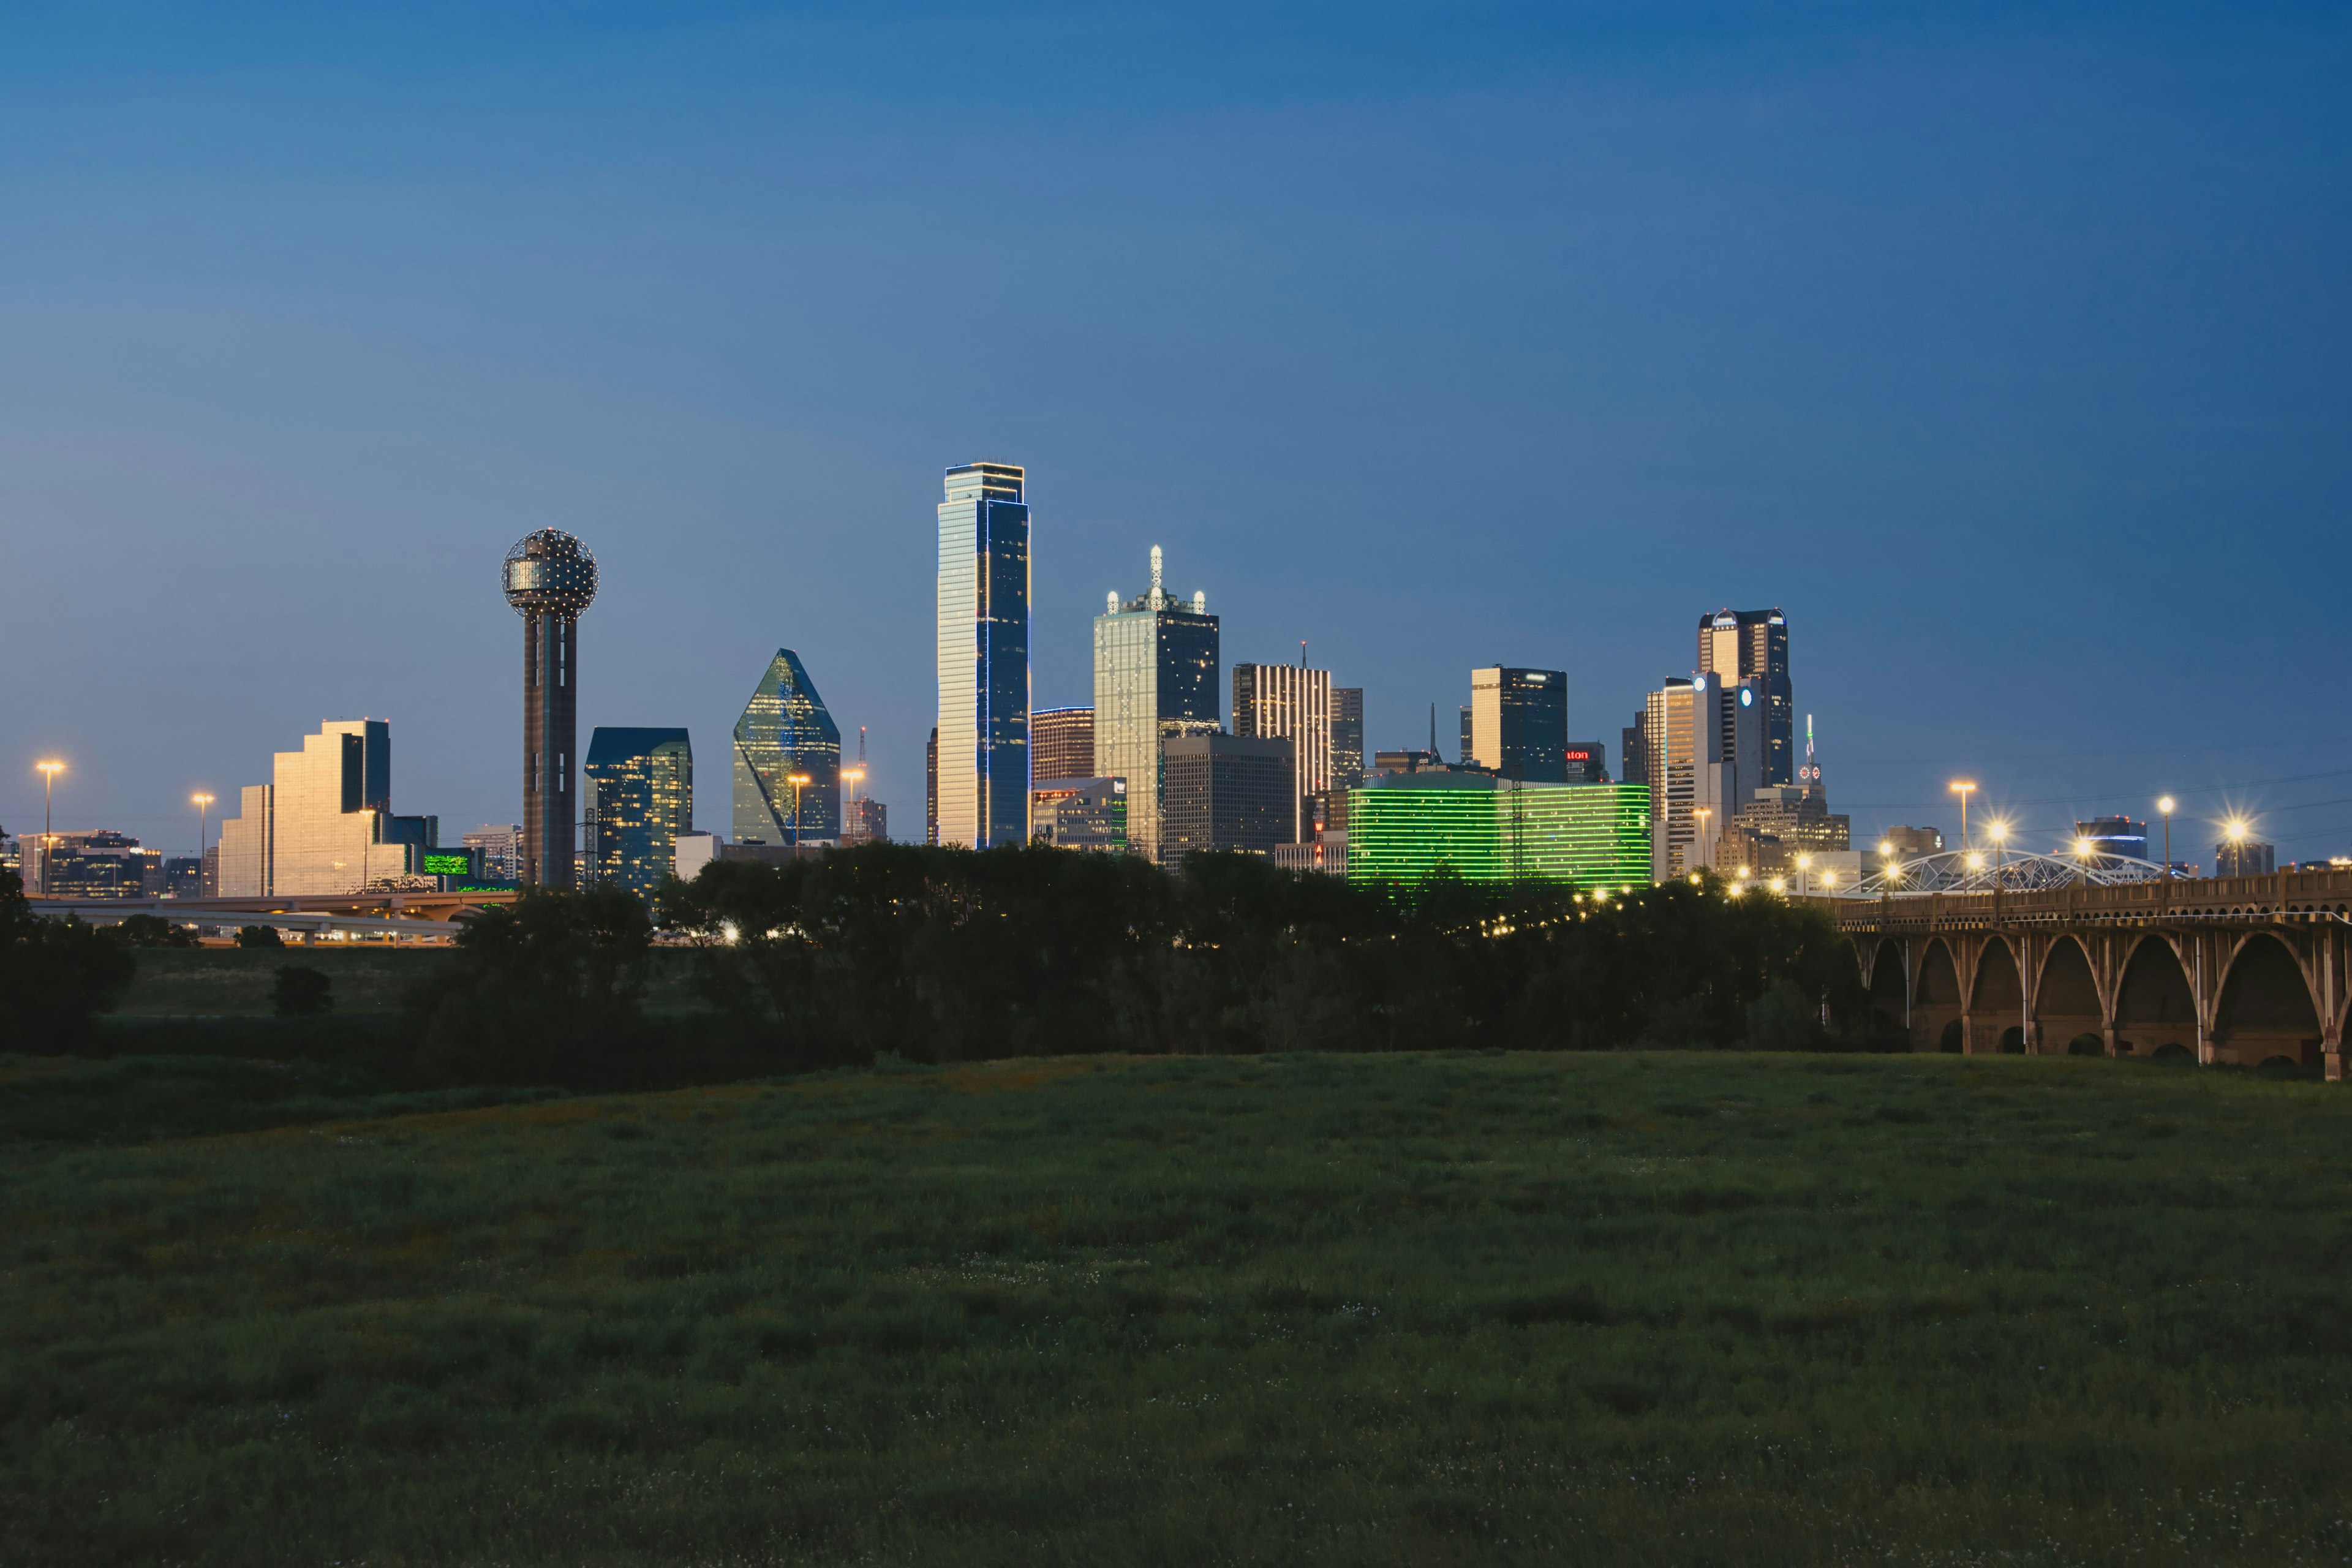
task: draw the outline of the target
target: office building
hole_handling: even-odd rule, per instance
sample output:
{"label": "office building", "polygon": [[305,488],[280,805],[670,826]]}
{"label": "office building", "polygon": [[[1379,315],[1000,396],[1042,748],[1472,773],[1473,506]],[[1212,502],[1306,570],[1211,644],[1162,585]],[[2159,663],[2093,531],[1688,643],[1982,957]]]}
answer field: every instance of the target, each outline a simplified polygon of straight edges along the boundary
{"label": "office building", "polygon": [[1434,749],[1379,751],[1373,754],[1371,777],[1392,773],[1410,773],[1441,772],[1449,773],[1464,771],[1458,764],[1447,762]]}
{"label": "office building", "polygon": [[1294,838],[1297,806],[1292,792],[1296,763],[1290,741],[1208,733],[1171,736],[1163,743],[1164,774],[1160,859],[1171,867],[1194,851],[1244,851],[1265,855]]}
{"label": "office building", "polygon": [[1563,755],[1565,782],[1580,784],[1600,784],[1611,782],[1607,769],[1605,743],[1598,741],[1570,741],[1565,746]]}
{"label": "office building", "polygon": [[1121,778],[1080,777],[1039,781],[1032,789],[1031,814],[1034,841],[1066,849],[1118,853],[1128,850],[1127,815],[1127,781]]}
{"label": "office building", "polygon": [[1650,695],[1642,730],[1648,750],[1644,771],[1654,820],[1653,875],[1663,880],[1713,864],[1714,839],[1751,789],[1744,790],[1760,759],[1761,700],[1758,682],[1751,679],[1730,686],[1709,673],[1670,679]]}
{"label": "office building", "polygon": [[1895,826],[1883,829],[1879,841],[1890,848],[1895,860],[1901,861],[1943,853],[1945,848],[1944,837],[1940,831],[1931,827]]}
{"label": "office building", "polygon": [[1777,609],[1737,612],[1727,608],[1698,617],[1696,672],[1718,676],[1727,684],[1753,678],[1759,682],[1759,700],[1763,704],[1762,754],[1758,761],[1757,787],[1793,784],[1796,765],[1793,699],[1790,678],[1787,626],[1782,611]]}
{"label": "office building", "polygon": [[689,735],[685,729],[599,727],[593,732],[584,767],[587,805],[586,831],[593,881],[625,887],[649,903],[674,865],[676,839],[693,826],[693,764]]}
{"label": "office building", "polygon": [[1649,784],[1648,763],[1651,751],[1648,735],[1648,716],[1646,709],[1634,714],[1634,723],[1621,730],[1621,783]]}
{"label": "office building", "polygon": [[796,652],[780,647],[759,681],[735,727],[732,763],[732,824],[736,841],[747,844],[833,843],[840,837],[841,733]]}
{"label": "office building", "polygon": [[462,846],[473,854],[475,869],[481,879],[491,881],[515,882],[520,879],[520,848],[524,830],[521,825],[485,825],[460,837]]}
{"label": "office building", "polygon": [[1237,737],[1291,741],[1294,761],[1292,842],[1302,842],[1312,835],[1309,797],[1330,789],[1332,782],[1332,690],[1329,672],[1286,665],[1237,664],[1233,668],[1232,733]]}
{"label": "office building", "polygon": [[165,858],[160,851],[143,847],[138,839],[111,830],[54,833],[47,838],[47,852],[41,856],[43,878],[40,896],[63,900],[111,900],[163,897],[170,892]]}
{"label": "office building", "polygon": [[1563,671],[1512,667],[1489,667],[1471,671],[1472,697],[1464,752],[1465,763],[1528,783],[1566,783],[1565,752],[1567,745],[1566,679]]}
{"label": "office building", "polygon": [[354,892],[417,874],[422,854],[431,847],[437,817],[395,817],[390,809],[391,776],[388,726],[383,721],[329,721],[296,752],[274,753],[272,783],[242,789],[239,816],[222,824],[217,889],[226,897],[281,896]]}
{"label": "office building", "polygon": [[926,743],[926,845],[939,844],[938,779],[938,752],[939,731],[935,726]]}
{"label": "office building", "polygon": [[2218,878],[2268,875],[2275,871],[2275,849],[2273,844],[2252,838],[2234,841],[2225,841],[2216,846],[2214,875]]}
{"label": "office building", "polygon": [[569,888],[573,883],[577,851],[575,826],[579,813],[575,784],[578,691],[578,621],[593,601],[599,582],[595,560],[573,535],[550,527],[530,533],[509,549],[501,577],[506,598],[525,622],[524,829],[517,877],[521,883]]}
{"label": "office building", "polygon": [[1459,708],[1459,738],[1457,760],[1461,766],[1475,766],[1474,716],[1472,705],[1465,704]]}
{"label": "office building", "polygon": [[1090,707],[1066,707],[1036,710],[1031,718],[1032,773],[1034,781],[1076,779],[1093,775],[1095,765],[1095,738],[1094,710]]}
{"label": "office building", "polygon": [[2146,821],[2133,819],[2126,816],[2110,816],[2075,823],[2077,840],[2088,839],[2096,854],[2124,857],[2143,861],[2149,859]]}
{"label": "office building", "polygon": [[1364,742],[1363,692],[1362,688],[1334,688],[1332,691],[1332,714],[1331,772],[1332,788],[1343,790],[1357,788],[1363,783],[1366,759]]}
{"label": "office building", "polygon": [[[1736,783],[1747,791],[1711,854],[1711,863],[1721,872],[1765,877],[1797,875],[1810,866],[1822,873],[1824,886],[1833,885],[1828,879],[1852,881],[1843,873],[1859,867],[1858,852],[1852,851],[1850,817],[1830,812],[1809,714],[1803,758],[1795,770],[1798,784],[1748,788],[1753,778],[1743,767]],[[1729,744],[1735,748],[1750,743],[1756,729],[1752,710],[1745,714]],[[1738,698],[1761,698],[1753,677],[1733,689]]]}
{"label": "office building", "polygon": [[844,847],[862,843],[887,841],[887,807],[882,802],[866,796],[859,796],[845,804],[845,817],[840,842]]}
{"label": "office building", "polygon": [[1163,745],[1173,738],[1213,734],[1222,730],[1219,620],[1206,611],[1205,593],[1196,593],[1188,605],[1164,592],[1163,554],[1157,545],[1150,552],[1150,586],[1146,594],[1122,603],[1115,591],[1108,595],[1106,611],[1094,621],[1095,763],[1089,775],[1128,779],[1129,849],[1164,863],[1171,859],[1161,844],[1160,819],[1165,793],[1162,760]]}
{"label": "office building", "polygon": [[1030,763],[1030,512],[1024,500],[1024,472],[1017,466],[982,462],[950,468],[945,476],[945,499],[938,509],[938,841],[980,848],[1026,842]]}
{"label": "office building", "polygon": [[1484,773],[1456,772],[1382,774],[1350,795],[1346,845],[1348,878],[1353,882],[1416,884],[1444,868],[1474,883],[1547,882],[1592,889],[1645,886],[1651,880],[1653,834],[1648,792],[1643,786],[1526,784]]}

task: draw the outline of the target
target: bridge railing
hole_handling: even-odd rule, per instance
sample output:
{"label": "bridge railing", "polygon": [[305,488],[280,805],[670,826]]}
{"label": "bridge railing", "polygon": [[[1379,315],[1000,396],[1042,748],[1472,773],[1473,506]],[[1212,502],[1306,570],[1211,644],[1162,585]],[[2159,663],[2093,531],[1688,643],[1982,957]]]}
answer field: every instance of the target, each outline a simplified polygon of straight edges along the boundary
{"label": "bridge railing", "polygon": [[2080,885],[2062,889],[1883,896],[1877,899],[1825,897],[1807,900],[1826,910],[1842,928],[1854,931],[1988,925],[1994,923],[2126,923],[2175,920],[2194,921],[2339,917],[2352,918],[2352,868],[2225,878],[2185,879],[2104,886]]}

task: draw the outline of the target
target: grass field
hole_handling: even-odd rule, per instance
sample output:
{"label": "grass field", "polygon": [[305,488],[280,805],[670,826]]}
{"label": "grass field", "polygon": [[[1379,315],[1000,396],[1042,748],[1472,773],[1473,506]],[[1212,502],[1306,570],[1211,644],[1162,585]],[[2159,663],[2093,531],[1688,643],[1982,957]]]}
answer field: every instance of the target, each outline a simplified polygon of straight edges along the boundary
{"label": "grass field", "polygon": [[2073,1059],[1622,1055],[1045,1060],[435,1111],[317,1082],[295,1128],[178,1137],[251,1094],[243,1068],[197,1062],[4,1065],[0,1150],[0,1563],[2278,1563],[2351,1559],[2352,1095],[2243,1073]]}
{"label": "grass field", "polygon": [[[112,1010],[115,1016],[136,1022],[165,1018],[263,1016],[272,1013],[275,973],[283,964],[313,968],[330,975],[336,1015],[386,1016],[398,1013],[413,986],[451,963],[457,955],[447,948],[321,942],[279,949],[143,949],[137,952],[137,976]],[[690,1011],[698,1005],[690,982],[690,953],[676,949],[655,952],[646,1005],[656,1013]]]}

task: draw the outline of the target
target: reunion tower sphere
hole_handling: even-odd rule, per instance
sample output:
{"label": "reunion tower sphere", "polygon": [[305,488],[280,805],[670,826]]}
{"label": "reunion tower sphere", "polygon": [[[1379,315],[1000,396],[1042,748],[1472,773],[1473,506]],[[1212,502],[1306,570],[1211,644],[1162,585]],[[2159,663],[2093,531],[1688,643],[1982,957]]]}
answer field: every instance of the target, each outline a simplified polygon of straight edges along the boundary
{"label": "reunion tower sphere", "polygon": [[595,560],[574,535],[550,527],[531,532],[516,542],[504,558],[503,586],[508,602],[525,618],[543,615],[575,617],[592,604],[599,582]]}

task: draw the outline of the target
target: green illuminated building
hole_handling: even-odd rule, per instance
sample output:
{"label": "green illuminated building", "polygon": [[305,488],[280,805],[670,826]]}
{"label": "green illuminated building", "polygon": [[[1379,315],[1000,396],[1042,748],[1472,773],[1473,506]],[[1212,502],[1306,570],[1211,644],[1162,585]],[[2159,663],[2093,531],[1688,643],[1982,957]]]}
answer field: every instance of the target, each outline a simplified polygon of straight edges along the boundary
{"label": "green illuminated building", "polygon": [[588,799],[588,839],[593,859],[590,875],[594,881],[619,884],[649,900],[674,865],[676,840],[692,827],[692,754],[687,730],[599,727],[593,731],[584,765]]}
{"label": "green illuminated building", "polygon": [[1650,791],[1640,784],[1580,785],[1517,783],[1476,773],[1390,774],[1349,794],[1347,875],[1351,882],[1419,882],[1446,867],[1466,881],[1478,883],[1547,882],[1582,888],[1646,886],[1651,882]]}

